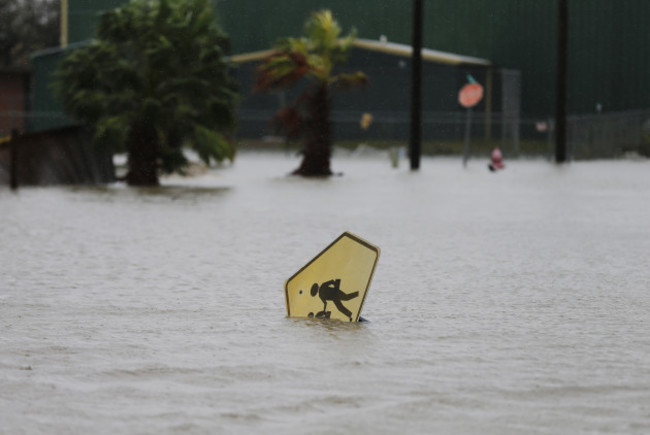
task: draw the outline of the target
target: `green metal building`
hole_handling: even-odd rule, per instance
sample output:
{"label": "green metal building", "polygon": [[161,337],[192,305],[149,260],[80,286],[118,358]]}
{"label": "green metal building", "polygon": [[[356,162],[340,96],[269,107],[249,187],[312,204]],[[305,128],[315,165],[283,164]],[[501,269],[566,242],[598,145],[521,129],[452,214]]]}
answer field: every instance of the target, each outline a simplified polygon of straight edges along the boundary
{"label": "green metal building", "polygon": [[[489,59],[496,65],[522,71],[522,111],[525,116],[546,116],[554,112],[557,12],[557,0],[424,0],[424,27],[423,46],[444,51]],[[604,110],[615,111],[644,108],[650,105],[650,35],[647,27],[650,20],[650,0],[569,0],[569,113],[592,113],[599,103]],[[411,44],[411,2],[406,0],[372,1],[368,0],[286,0],[279,2],[252,0],[216,0],[223,27],[230,34],[234,53],[265,49],[276,37],[299,34],[305,18],[310,11],[326,7],[334,12],[345,30],[355,26],[360,38],[377,39],[383,34],[389,41]]]}
{"label": "green metal building", "polygon": [[[521,115],[527,119],[546,118],[554,114],[557,11],[557,0],[424,0],[424,47],[488,59],[496,66],[521,71]],[[569,53],[568,110],[570,114],[590,114],[599,109],[605,112],[637,110],[650,108],[650,33],[646,28],[650,18],[650,0],[569,0]],[[312,10],[331,8],[345,31],[356,27],[358,37],[377,40],[383,35],[389,41],[410,45],[411,37],[411,2],[406,0],[355,0],[283,0],[274,2],[259,0],[213,0],[222,26],[230,36],[233,54],[266,49],[279,37],[300,35],[305,18]],[[92,37],[94,27],[102,10],[119,6],[124,0],[64,0],[62,39],[72,46]],[[48,85],[50,75],[65,50],[53,50],[35,55],[34,112],[54,113],[60,109]],[[408,90],[393,87],[384,92],[404,93]],[[39,126],[46,127],[59,121],[50,119]]]}

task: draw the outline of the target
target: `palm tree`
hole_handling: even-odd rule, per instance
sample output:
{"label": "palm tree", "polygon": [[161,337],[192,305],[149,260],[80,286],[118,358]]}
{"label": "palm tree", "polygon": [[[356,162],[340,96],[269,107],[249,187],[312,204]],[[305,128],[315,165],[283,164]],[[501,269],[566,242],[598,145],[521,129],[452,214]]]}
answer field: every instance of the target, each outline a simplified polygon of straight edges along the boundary
{"label": "palm tree", "polygon": [[329,10],[322,10],[312,14],[305,24],[305,36],[298,38],[285,38],[276,43],[274,52],[264,60],[257,70],[256,90],[261,91],[291,87],[305,78],[311,83],[292,105],[281,110],[274,119],[283,125],[289,138],[301,138],[303,142],[303,159],[300,166],[292,173],[297,175],[310,176],[324,176],[333,175],[330,166],[332,131],[330,118],[331,104],[331,89],[341,89],[367,83],[367,77],[361,72],[350,74],[334,74],[334,67],[345,61],[347,53],[355,37],[354,31],[344,38],[340,38],[341,28]]}
{"label": "palm tree", "polygon": [[157,185],[160,171],[167,172],[181,171],[189,163],[181,150],[185,144],[192,146],[205,163],[234,158],[234,145],[226,138],[235,121],[234,107],[237,96],[235,83],[230,76],[225,58],[228,39],[217,25],[209,0],[137,0],[104,14],[99,25],[96,40],[84,47],[75,50],[61,63],[57,76],[57,86],[65,107],[72,116],[93,126],[95,143],[117,152],[127,151],[129,168],[126,178],[129,185]]}

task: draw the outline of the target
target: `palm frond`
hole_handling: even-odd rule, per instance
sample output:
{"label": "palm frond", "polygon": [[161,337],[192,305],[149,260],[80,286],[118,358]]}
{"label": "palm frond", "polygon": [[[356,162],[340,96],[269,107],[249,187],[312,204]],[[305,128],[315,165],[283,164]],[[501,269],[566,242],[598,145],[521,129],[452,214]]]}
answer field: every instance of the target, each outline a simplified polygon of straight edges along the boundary
{"label": "palm frond", "polygon": [[347,90],[355,87],[367,85],[369,83],[368,78],[364,73],[359,71],[352,73],[345,73],[339,74],[332,78],[330,83],[334,85],[335,89],[340,90]]}
{"label": "palm frond", "polygon": [[190,139],[192,147],[194,148],[203,162],[210,166],[211,161],[221,162],[226,159],[233,160],[235,153],[235,148],[233,143],[222,134],[218,132],[200,125],[195,125],[193,133]]}
{"label": "palm frond", "polygon": [[338,23],[334,18],[330,10],[323,10],[312,13],[310,19],[306,22],[305,31],[310,41],[314,45],[317,50],[328,50],[335,46],[341,32],[341,29]]}
{"label": "palm frond", "polygon": [[296,83],[308,73],[312,68],[307,59],[302,53],[294,52],[275,52],[266,59],[257,69],[257,79],[254,88],[255,91],[260,91],[291,86]]}

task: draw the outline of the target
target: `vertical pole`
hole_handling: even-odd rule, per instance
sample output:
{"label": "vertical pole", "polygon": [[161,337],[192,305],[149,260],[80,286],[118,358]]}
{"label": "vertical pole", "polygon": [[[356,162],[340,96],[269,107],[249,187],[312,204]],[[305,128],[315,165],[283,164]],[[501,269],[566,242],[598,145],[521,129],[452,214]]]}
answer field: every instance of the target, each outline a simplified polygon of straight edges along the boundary
{"label": "vertical pole", "polygon": [[420,166],[421,144],[421,102],[422,94],[421,90],[422,84],[422,59],[421,55],[422,43],[423,11],[423,0],[413,0],[413,31],[412,54],[411,101],[410,147],[409,148],[410,166],[412,170],[418,170]]}
{"label": "vertical pole", "polygon": [[463,160],[463,166],[467,166],[467,161],[469,160],[470,152],[471,127],[472,117],[472,110],[470,106],[467,110],[466,124],[465,135],[464,145]]}
{"label": "vertical pole", "polygon": [[567,97],[567,74],[568,52],[568,0],[558,0],[558,24],[557,47],[556,98],[556,120],[555,124],[556,142],[555,157],[556,163],[562,163],[566,161],[567,157],[566,135]]}
{"label": "vertical pole", "polygon": [[18,157],[17,152],[18,148],[17,143],[18,133],[17,129],[12,129],[11,133],[10,146],[10,186],[12,190],[16,190],[18,187],[18,179],[17,175]]}
{"label": "vertical pole", "polygon": [[554,118],[549,117],[547,121],[547,161],[551,161],[553,157],[553,135],[555,128]]}
{"label": "vertical pole", "polygon": [[485,133],[485,142],[491,142],[492,136],[492,104],[493,82],[493,72],[491,64],[487,70],[486,76],[485,103],[484,123],[485,125],[484,129]]}
{"label": "vertical pole", "polygon": [[68,45],[68,0],[61,0],[60,13],[60,46],[64,48]]}

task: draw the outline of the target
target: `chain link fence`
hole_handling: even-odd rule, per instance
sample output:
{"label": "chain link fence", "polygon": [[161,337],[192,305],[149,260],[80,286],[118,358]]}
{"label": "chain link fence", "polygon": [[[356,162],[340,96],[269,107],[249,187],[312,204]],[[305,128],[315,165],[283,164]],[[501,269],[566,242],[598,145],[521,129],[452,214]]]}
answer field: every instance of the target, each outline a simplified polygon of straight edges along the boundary
{"label": "chain link fence", "polygon": [[[567,123],[567,144],[569,157],[576,160],[610,158],[618,158],[630,153],[650,157],[650,110],[570,116]],[[504,112],[488,114],[476,111],[471,117],[470,132],[470,147],[472,155],[487,155],[498,145],[508,157],[527,156],[544,156],[550,159],[554,154],[554,118],[520,118]],[[346,111],[337,110],[332,113],[335,143],[347,147],[355,147],[362,144],[382,149],[408,145],[410,122],[409,112],[378,111],[374,112]],[[422,152],[428,155],[443,155],[462,154],[468,113],[461,111],[449,112],[422,112]],[[274,110],[246,110],[239,113],[238,139],[244,143],[284,143],[283,139],[269,123],[274,114]],[[34,112],[6,111],[0,113],[0,143],[8,141],[13,128],[20,133],[29,131],[29,125],[36,120],[54,125],[65,125],[68,121],[64,114],[57,112]]]}
{"label": "chain link fence", "polygon": [[[576,160],[618,158],[628,154],[637,154],[650,157],[650,110],[570,116],[567,121],[567,143],[569,158]],[[543,118],[520,118],[507,113],[494,113],[474,112],[471,117],[470,132],[470,147],[472,155],[487,155],[497,146],[510,157],[542,156],[551,159],[555,151],[554,121],[553,117]],[[348,147],[355,147],[362,144],[382,149],[408,145],[410,122],[409,112],[382,112],[334,111],[332,116],[336,144]],[[461,111],[449,112],[422,112],[422,150],[424,154],[437,155],[462,154],[467,122],[467,113]],[[240,111],[240,139],[246,143],[263,143],[265,137],[267,143],[284,142],[268,121],[275,115],[272,110]]]}

